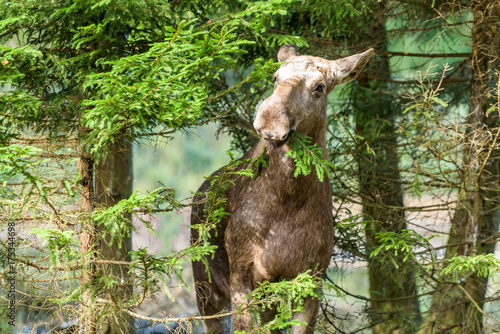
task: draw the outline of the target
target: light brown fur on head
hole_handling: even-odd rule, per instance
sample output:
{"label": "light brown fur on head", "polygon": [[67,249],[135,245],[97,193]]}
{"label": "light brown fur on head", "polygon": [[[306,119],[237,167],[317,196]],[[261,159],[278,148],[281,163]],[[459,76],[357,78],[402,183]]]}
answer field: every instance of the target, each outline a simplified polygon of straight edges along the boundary
{"label": "light brown fur on head", "polygon": [[[260,136],[265,139],[275,141],[284,141],[291,130],[296,130],[307,135],[314,131],[313,127],[321,120],[325,119],[327,96],[336,85],[346,83],[354,80],[365,65],[374,50],[370,49],[363,53],[338,60],[330,61],[319,57],[305,56],[300,56],[295,46],[283,45],[278,54],[278,60],[287,62],[274,74],[275,86],[273,94],[262,103],[257,112],[254,127]],[[306,120],[307,124],[301,125]]]}

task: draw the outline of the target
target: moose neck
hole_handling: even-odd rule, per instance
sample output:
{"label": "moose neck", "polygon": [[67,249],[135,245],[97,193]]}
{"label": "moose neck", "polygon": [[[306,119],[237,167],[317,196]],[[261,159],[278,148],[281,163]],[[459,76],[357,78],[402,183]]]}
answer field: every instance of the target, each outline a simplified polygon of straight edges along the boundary
{"label": "moose neck", "polygon": [[[315,193],[315,184],[321,183],[313,170],[308,176],[301,175],[294,177],[296,166],[293,158],[285,156],[290,149],[289,140],[279,144],[274,144],[261,140],[266,147],[269,157],[269,164],[265,172],[266,180],[274,185],[269,188],[274,190],[276,195],[286,201],[296,201],[300,202],[308,198],[310,195]],[[311,138],[313,144],[315,144],[323,150],[323,154],[326,158],[326,122],[321,122],[317,128],[309,131],[301,131],[300,133]],[[325,184],[329,183],[325,179]]]}

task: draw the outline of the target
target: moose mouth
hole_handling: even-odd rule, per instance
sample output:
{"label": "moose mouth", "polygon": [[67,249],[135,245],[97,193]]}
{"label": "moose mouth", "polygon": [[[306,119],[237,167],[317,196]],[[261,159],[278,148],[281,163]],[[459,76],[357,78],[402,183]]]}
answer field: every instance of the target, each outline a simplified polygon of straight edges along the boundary
{"label": "moose mouth", "polygon": [[291,130],[290,130],[284,139],[278,140],[267,138],[263,138],[268,148],[276,148],[281,147],[289,142],[292,135],[295,130],[293,129]]}

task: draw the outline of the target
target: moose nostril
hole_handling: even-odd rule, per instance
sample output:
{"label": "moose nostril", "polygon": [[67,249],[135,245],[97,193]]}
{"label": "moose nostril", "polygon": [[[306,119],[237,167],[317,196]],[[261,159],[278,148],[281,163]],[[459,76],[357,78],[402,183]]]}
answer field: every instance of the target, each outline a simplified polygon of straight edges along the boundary
{"label": "moose nostril", "polygon": [[271,131],[264,131],[264,134],[267,139],[272,139],[274,137],[274,133]]}

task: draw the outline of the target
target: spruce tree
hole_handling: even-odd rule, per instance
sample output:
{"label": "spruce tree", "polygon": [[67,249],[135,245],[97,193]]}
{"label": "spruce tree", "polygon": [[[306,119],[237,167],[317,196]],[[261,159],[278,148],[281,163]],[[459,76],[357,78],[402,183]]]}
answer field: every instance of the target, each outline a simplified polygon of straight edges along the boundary
{"label": "spruce tree", "polygon": [[[247,95],[248,85],[266,83],[277,65],[259,58],[245,58],[245,48],[257,43],[262,47],[272,47],[268,39],[263,42],[257,38],[270,17],[284,12],[286,1],[256,2],[236,6],[231,2],[206,3],[202,1],[185,1],[181,2],[129,0],[108,1],[98,0],[61,1],[4,1],[0,7],[1,68],[0,127],[2,142],[2,180],[7,187],[2,190],[2,206],[10,209],[2,213],[2,228],[14,223],[18,233],[15,238],[18,290],[30,296],[18,301],[18,308],[30,308],[29,304],[38,303],[45,314],[40,320],[58,317],[74,320],[82,332],[108,331],[114,334],[133,331],[131,317],[147,296],[166,288],[169,275],[181,275],[179,269],[182,263],[213,251],[209,245],[198,245],[167,257],[159,258],[143,249],[131,251],[131,215],[141,219],[141,214],[172,210],[185,205],[173,198],[174,190],[167,187],[143,195],[131,192],[131,144],[136,138],[188,130],[231,114],[232,109],[223,103],[230,96],[235,103]],[[241,62],[251,63],[255,70],[222,91],[218,84],[226,70],[237,68]],[[10,324],[1,322],[2,330],[17,331]],[[293,38],[277,36],[274,41],[291,42]],[[35,235],[35,244],[31,243],[29,234]],[[67,311],[57,308],[58,303],[64,305]]]}

